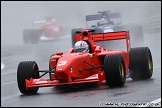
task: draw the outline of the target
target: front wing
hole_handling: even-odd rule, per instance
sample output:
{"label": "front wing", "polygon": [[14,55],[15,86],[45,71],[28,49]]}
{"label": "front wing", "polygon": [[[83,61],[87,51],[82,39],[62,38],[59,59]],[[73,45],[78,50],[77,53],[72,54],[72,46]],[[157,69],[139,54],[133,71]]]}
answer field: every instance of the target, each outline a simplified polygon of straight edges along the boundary
{"label": "front wing", "polygon": [[76,79],[72,81],[66,82],[61,82],[60,84],[59,80],[47,80],[43,78],[36,79],[30,78],[30,80],[27,80],[26,78],[26,89],[29,89],[35,87],[44,87],[53,86],[64,85],[77,84],[88,83],[92,82],[100,84],[102,84],[106,82],[104,77],[105,77],[103,73],[101,74],[94,74],[86,78],[80,79]]}

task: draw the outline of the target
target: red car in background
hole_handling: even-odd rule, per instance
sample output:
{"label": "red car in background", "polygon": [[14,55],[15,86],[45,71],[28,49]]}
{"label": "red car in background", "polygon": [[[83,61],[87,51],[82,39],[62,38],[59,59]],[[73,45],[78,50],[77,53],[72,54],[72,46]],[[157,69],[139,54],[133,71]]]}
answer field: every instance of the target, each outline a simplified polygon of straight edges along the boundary
{"label": "red car in background", "polygon": [[45,19],[39,20],[37,20],[33,21],[32,26],[34,28],[30,29],[24,29],[23,32],[23,40],[25,44],[31,44],[29,43],[33,44],[41,42],[39,41],[52,40],[61,36],[65,35],[65,26],[62,25],[58,23],[56,19],[51,16],[52,17],[45,17]]}

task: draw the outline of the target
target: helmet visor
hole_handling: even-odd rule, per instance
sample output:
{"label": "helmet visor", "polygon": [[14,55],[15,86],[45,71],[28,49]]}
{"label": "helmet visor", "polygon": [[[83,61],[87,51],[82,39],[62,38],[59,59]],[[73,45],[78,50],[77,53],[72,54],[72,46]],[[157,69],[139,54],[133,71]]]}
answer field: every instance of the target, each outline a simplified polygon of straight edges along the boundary
{"label": "helmet visor", "polygon": [[85,52],[86,50],[86,48],[79,48],[75,49],[75,52]]}

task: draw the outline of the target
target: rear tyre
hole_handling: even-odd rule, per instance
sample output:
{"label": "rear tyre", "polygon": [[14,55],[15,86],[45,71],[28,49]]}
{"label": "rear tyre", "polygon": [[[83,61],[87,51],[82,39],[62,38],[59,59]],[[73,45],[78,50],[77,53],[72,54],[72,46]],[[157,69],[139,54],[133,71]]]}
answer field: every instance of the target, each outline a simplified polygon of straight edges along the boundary
{"label": "rear tyre", "polygon": [[125,84],[126,80],[126,74],[125,63],[123,59],[122,55],[118,54],[112,54],[114,55],[109,55],[105,56],[104,63],[104,67],[106,82],[108,86],[123,86]]}
{"label": "rear tyre", "polygon": [[34,44],[39,43],[40,39],[41,34],[42,36],[42,31],[37,29],[24,29],[23,32],[23,40],[25,44]]}
{"label": "rear tyre", "polygon": [[129,70],[131,79],[136,80],[148,79],[152,77],[153,71],[153,64],[152,55],[150,49],[147,47],[138,47],[136,48],[131,48],[129,52],[130,57],[130,61]]}
{"label": "rear tyre", "polygon": [[29,30],[25,29],[24,31],[23,29],[23,41],[25,44],[29,44],[30,42],[30,37],[29,33],[30,35]]}
{"label": "rear tyre", "polygon": [[35,70],[39,70],[39,69],[36,62],[34,61],[22,61],[24,62],[20,62],[17,69],[17,79],[18,87],[21,93],[26,94],[37,93],[37,92],[39,88],[39,87],[32,88],[29,90],[26,89],[26,83],[25,79],[31,80],[29,79],[31,78],[35,79],[39,78],[39,72],[35,72]]}

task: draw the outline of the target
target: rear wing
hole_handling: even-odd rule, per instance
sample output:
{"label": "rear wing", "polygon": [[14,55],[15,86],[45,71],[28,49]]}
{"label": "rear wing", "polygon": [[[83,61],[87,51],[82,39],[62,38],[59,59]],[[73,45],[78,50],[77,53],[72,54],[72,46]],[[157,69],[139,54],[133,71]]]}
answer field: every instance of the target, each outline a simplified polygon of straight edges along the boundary
{"label": "rear wing", "polygon": [[44,24],[48,22],[56,22],[56,19],[52,19],[48,20],[45,19],[41,20],[37,20],[33,21],[33,24]]}
{"label": "rear wing", "polygon": [[[99,20],[102,18],[102,14],[95,14],[93,15],[87,15],[86,17],[86,21]],[[120,12],[116,12],[112,13],[107,13],[107,15],[109,19],[114,18],[120,18],[121,17]]]}
{"label": "rear wing", "polygon": [[36,29],[43,27],[42,26],[48,25],[47,26],[52,24],[56,22],[56,19],[49,17],[45,17],[45,19],[39,20],[35,20],[32,22],[33,28],[37,28]]}
{"label": "rear wing", "polygon": [[32,22],[34,23],[32,24],[42,24],[46,23],[46,20],[37,20]]}
{"label": "rear wing", "polygon": [[108,17],[109,19],[114,18],[120,18],[121,17],[120,12],[116,12],[112,13],[108,13]]}
{"label": "rear wing", "polygon": [[103,17],[102,16],[101,14],[98,14],[94,15],[87,15],[86,17],[86,21],[99,20]]}
{"label": "rear wing", "polygon": [[92,34],[91,38],[92,36],[92,38],[95,42],[98,41],[103,41],[110,40],[114,40],[127,39],[129,36],[129,32],[127,31],[117,31],[119,32],[114,32],[102,33],[96,34]]}
{"label": "rear wing", "polygon": [[129,50],[131,46],[130,45],[130,40],[129,31],[119,31],[117,32],[110,32],[106,33],[94,34],[91,35],[92,39],[94,42],[101,41],[113,40],[117,40],[126,39],[127,52]]}
{"label": "rear wing", "polygon": [[47,20],[36,20],[32,22],[32,27],[35,29],[39,29],[43,26],[45,25],[46,21]]}

